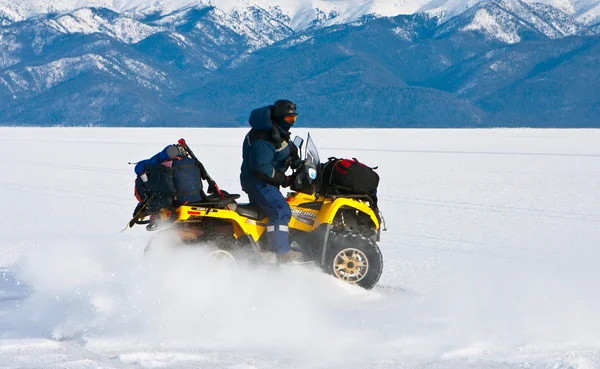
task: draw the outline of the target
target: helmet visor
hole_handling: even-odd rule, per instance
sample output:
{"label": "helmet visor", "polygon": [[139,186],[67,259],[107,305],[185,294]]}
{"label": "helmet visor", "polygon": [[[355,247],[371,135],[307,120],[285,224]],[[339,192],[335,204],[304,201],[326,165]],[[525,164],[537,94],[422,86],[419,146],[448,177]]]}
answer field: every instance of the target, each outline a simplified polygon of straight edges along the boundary
{"label": "helmet visor", "polygon": [[286,115],[288,116],[284,116],[283,118],[286,123],[292,124],[296,122],[297,116],[293,115]]}

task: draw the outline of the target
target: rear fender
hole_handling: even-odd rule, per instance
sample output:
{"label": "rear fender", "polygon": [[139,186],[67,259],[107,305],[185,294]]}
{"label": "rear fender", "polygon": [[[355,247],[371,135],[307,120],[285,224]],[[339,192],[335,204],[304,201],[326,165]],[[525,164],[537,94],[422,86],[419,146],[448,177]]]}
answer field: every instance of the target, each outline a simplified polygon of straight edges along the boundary
{"label": "rear fender", "polygon": [[234,211],[227,209],[220,209],[190,206],[184,206],[179,207],[176,211],[176,222],[194,222],[200,221],[204,218],[215,218],[229,221],[233,224],[234,230],[234,237],[239,238],[245,236],[250,236],[255,242],[258,241],[265,231],[267,219],[261,221],[257,221],[240,215]]}

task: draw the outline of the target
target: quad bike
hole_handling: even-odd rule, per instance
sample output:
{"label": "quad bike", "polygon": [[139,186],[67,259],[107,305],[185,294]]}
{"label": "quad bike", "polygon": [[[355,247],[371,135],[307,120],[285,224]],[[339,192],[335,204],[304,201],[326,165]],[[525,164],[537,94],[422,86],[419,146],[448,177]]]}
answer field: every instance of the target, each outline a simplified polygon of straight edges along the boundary
{"label": "quad bike", "polygon": [[[380,240],[381,228],[381,218],[373,199],[367,195],[355,194],[324,196],[317,194],[320,166],[319,154],[309,134],[303,164],[295,172],[295,180],[287,197],[292,213],[289,229],[290,248],[303,253],[303,262],[315,264],[327,273],[343,281],[368,289],[374,287],[382,275],[383,261],[381,252],[376,242]],[[135,219],[136,224],[147,224],[147,230],[160,229],[160,224],[169,223],[168,231],[175,233],[183,245],[190,246],[210,245],[217,248],[211,255],[236,261],[245,260],[263,263],[267,254],[275,255],[264,246],[268,219],[257,205],[236,203],[238,195],[230,195],[223,191],[223,195],[200,203],[182,205],[172,210],[163,210],[149,220]],[[297,136],[294,141],[302,152],[303,140]],[[150,242],[146,250],[152,250],[156,236]]]}

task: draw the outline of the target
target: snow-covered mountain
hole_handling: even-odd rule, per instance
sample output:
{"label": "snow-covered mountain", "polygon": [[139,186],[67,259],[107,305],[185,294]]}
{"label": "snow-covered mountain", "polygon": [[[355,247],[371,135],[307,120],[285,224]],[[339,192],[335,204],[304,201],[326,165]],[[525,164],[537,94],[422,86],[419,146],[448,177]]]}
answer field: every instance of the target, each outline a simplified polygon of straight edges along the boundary
{"label": "snow-covered mountain", "polygon": [[[546,4],[533,4],[517,0],[485,0],[446,20],[448,13],[433,16],[434,12],[388,17],[363,16],[372,12],[395,14],[410,2],[294,1],[276,7],[275,0],[191,2],[183,0],[148,3],[144,1],[105,1],[10,2],[0,0],[0,124],[40,124],[149,125],[192,124],[215,125],[245,124],[248,106],[263,104],[284,95],[299,101],[308,111],[305,116],[315,124],[407,126],[473,126],[505,124],[506,99],[528,98],[523,114],[545,96],[542,79],[524,83],[539,70],[561,65],[560,73],[547,73],[553,86],[578,87],[553,90],[555,104],[543,111],[553,119],[543,121],[553,125],[570,125],[569,116],[551,113],[573,110],[579,124],[589,126],[600,120],[593,106],[600,102],[595,93],[578,100],[576,95],[597,87],[594,63],[599,63],[598,42],[599,25],[580,23],[573,15]],[[501,89],[528,85],[512,97]],[[538,125],[533,110],[522,124]],[[561,91],[568,91],[572,99],[561,104]],[[507,45],[519,45],[518,52],[505,52]],[[489,55],[507,55],[504,59],[482,57]],[[520,114],[509,109],[514,121]],[[583,81],[576,78],[580,75],[589,76]],[[107,7],[81,7],[87,4]],[[567,82],[573,75],[578,82]],[[561,39],[574,39],[561,44]]]}
{"label": "snow-covered mountain", "polygon": [[[24,53],[32,57],[38,57],[48,50],[53,41],[60,36],[70,37],[77,35],[102,35],[114,40],[140,48],[164,48],[168,44],[184,53],[188,54],[181,63],[193,63],[208,69],[216,69],[226,61],[242,53],[252,51],[270,45],[291,35],[293,31],[261,8],[253,8],[245,13],[226,13],[215,7],[188,7],[163,16],[142,20],[134,18],[128,13],[120,14],[104,8],[82,8],[66,13],[41,15],[0,28],[0,36],[4,44],[0,49],[0,68],[5,68],[24,60]],[[161,59],[165,60],[165,54],[163,49]]]}
{"label": "snow-covered mountain", "polygon": [[586,24],[596,25],[600,24],[600,3],[590,3],[585,5],[587,6],[583,8],[578,16],[578,20]]}
{"label": "snow-covered mountain", "polygon": [[[599,0],[527,0],[526,3],[533,4],[541,4],[548,5],[576,18],[579,21],[586,24],[592,24],[597,19],[598,13]],[[463,12],[468,9],[476,6],[486,0],[430,0],[417,11],[426,12],[439,17],[443,20],[447,20]]]}
{"label": "snow-covered mountain", "polygon": [[584,25],[578,22],[572,17],[558,9],[544,4],[529,4],[516,0],[485,0],[443,24],[438,31],[438,36],[458,30],[465,31],[479,31],[491,40],[496,40],[503,43],[512,44],[519,42],[523,39],[533,39],[548,38],[555,39],[572,35],[585,34],[589,32]]}
{"label": "snow-covered mountain", "polygon": [[130,13],[137,17],[142,17],[148,15],[166,15],[184,8],[195,7],[213,6],[227,13],[242,13],[251,11],[258,6],[274,14],[283,15],[291,27],[297,30],[305,29],[317,24],[329,25],[350,22],[358,19],[366,14],[377,14],[383,16],[392,16],[403,13],[411,13],[417,11],[423,4],[419,1],[387,0],[348,0],[344,1],[334,0],[197,0],[88,0],[25,0],[16,2],[12,0],[0,0],[0,14],[5,13],[7,18],[14,20],[22,20],[35,15],[53,12],[69,12],[80,7],[102,7],[121,13]]}
{"label": "snow-covered mountain", "polygon": [[[258,7],[285,17],[290,27],[296,30],[302,30],[318,24],[326,26],[354,21],[369,13],[381,16],[395,16],[399,14],[411,14],[417,12],[427,11],[444,19],[448,19],[478,4],[481,0],[18,0],[0,0],[0,19],[5,18],[15,21],[22,20],[35,15],[53,12],[69,12],[79,8],[94,7],[106,8],[120,13],[127,12],[136,17],[147,15],[166,15],[183,8],[199,6],[213,6],[227,13],[236,12],[240,14]],[[527,0],[531,3],[545,3],[559,9],[583,22],[593,23],[599,20],[600,12],[600,0]]]}
{"label": "snow-covered mountain", "polygon": [[122,16],[116,13],[112,13],[105,11],[100,11],[94,8],[80,8],[72,12],[57,17],[48,19],[48,25],[63,33],[81,33],[86,34],[101,33],[126,43],[136,43],[158,32],[165,31],[166,29],[142,23],[126,15]]}

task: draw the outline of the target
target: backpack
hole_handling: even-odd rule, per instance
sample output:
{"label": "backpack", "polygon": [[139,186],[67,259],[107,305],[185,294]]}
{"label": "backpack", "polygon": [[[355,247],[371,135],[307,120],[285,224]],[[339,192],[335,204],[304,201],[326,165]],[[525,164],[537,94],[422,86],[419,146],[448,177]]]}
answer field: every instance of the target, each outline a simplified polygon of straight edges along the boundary
{"label": "backpack", "polygon": [[374,169],[360,162],[356,158],[350,159],[342,159],[331,157],[327,163],[321,164],[321,180],[318,192],[323,195],[347,194],[368,195],[377,203],[377,190],[380,178]]}
{"label": "backpack", "polygon": [[202,180],[208,178],[201,163],[190,157],[177,145],[170,145],[149,159],[143,160],[137,163],[134,170],[137,176],[135,180],[135,196],[140,203],[134,214],[145,205],[144,212],[155,214],[161,210],[188,203],[195,203],[202,202],[206,197],[203,188]]}
{"label": "backpack", "polygon": [[203,177],[202,173],[202,169],[196,160],[186,156],[173,158],[172,163],[171,171],[174,184],[176,191],[174,194],[174,204],[179,205],[189,203],[195,203],[202,202],[206,196],[203,191],[203,185],[202,181]]}
{"label": "backpack", "polygon": [[173,196],[176,191],[174,182],[169,168],[161,164],[154,164],[150,163],[145,165],[142,174],[138,175],[135,181],[135,195],[139,202],[143,203],[147,202],[146,207],[146,211],[153,214],[157,213],[162,209],[173,207]]}

